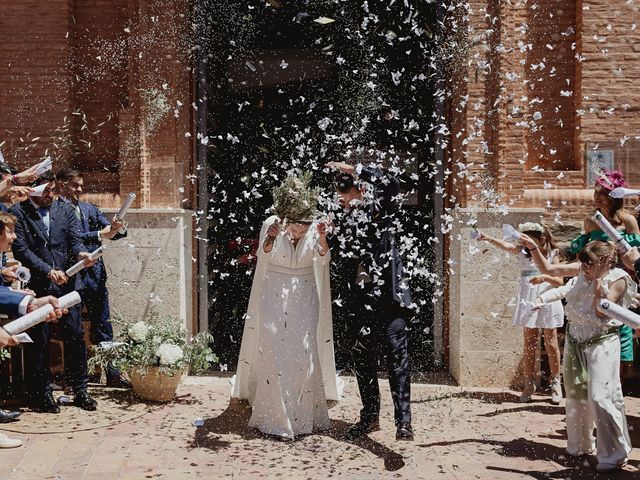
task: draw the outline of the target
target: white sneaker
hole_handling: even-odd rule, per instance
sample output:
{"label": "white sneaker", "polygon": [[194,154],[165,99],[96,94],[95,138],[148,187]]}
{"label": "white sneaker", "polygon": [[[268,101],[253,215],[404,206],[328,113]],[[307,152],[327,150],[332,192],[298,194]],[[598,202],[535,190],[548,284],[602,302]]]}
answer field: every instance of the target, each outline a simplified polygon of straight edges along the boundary
{"label": "white sneaker", "polygon": [[551,403],[558,406],[563,398],[562,389],[561,383],[559,378],[554,378],[551,383]]}
{"label": "white sneaker", "polygon": [[17,439],[12,439],[5,436],[4,434],[0,433],[0,448],[14,448],[19,447],[22,445],[22,441]]}
{"label": "white sneaker", "polygon": [[596,466],[596,471],[599,473],[605,473],[614,471],[619,470],[626,466],[627,462],[628,462],[628,458],[626,458],[615,464],[605,463],[598,463]]}

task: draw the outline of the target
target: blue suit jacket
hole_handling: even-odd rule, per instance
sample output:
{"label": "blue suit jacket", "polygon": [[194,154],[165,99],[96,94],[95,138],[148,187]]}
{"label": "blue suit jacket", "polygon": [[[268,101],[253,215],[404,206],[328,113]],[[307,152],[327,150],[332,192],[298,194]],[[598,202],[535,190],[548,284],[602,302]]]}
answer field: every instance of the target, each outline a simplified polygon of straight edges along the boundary
{"label": "blue suit jacket", "polygon": [[74,210],[71,206],[59,201],[54,201],[51,206],[49,214],[50,222],[50,234],[47,234],[45,227],[37,211],[29,199],[11,208],[11,213],[17,217],[15,231],[17,238],[13,244],[13,251],[14,257],[30,270],[32,276],[29,285],[39,296],[49,294],[57,296],[75,289],[75,283],[73,279],[61,288],[49,280],[47,276],[52,269],[65,270],[76,262],[78,254],[86,250],[81,239],[81,227]]}
{"label": "blue suit jacket", "polygon": [[[81,229],[81,238],[85,246],[85,251],[92,252],[101,246],[102,242],[98,236],[98,232],[104,228],[110,225],[110,222],[97,206],[86,202],[79,202],[78,205],[82,214]],[[92,267],[81,271],[78,275],[77,289],[88,289],[97,291],[106,287],[106,283],[107,275],[105,265],[101,257],[96,264]],[[122,234],[118,233],[112,240],[116,240],[127,236],[126,232]],[[61,199],[62,202],[68,202],[67,200]]]}
{"label": "blue suit jacket", "polygon": [[0,313],[5,314],[11,317],[18,317],[19,315],[18,309],[20,304],[26,295],[22,293],[16,292],[7,287],[0,286]]}

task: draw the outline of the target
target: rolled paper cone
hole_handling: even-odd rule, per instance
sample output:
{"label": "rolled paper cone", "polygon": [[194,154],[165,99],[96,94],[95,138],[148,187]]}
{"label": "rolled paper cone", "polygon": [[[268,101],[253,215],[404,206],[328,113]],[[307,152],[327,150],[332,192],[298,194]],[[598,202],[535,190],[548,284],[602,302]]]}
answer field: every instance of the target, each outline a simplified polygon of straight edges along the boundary
{"label": "rolled paper cone", "polygon": [[511,225],[507,224],[503,224],[503,238],[508,241],[516,241],[520,239],[521,237],[520,233]]}
{"label": "rolled paper cone", "polygon": [[592,219],[607,235],[615,244],[619,251],[623,254],[627,253],[631,248],[629,244],[624,239],[616,228],[612,226],[610,222],[603,216],[601,212],[597,211],[592,217]]}
{"label": "rolled paper cone", "polygon": [[16,269],[15,273],[18,280],[25,283],[29,282],[31,275],[29,269],[23,266],[21,266]]}
{"label": "rolled paper cone", "polygon": [[618,199],[633,196],[640,196],[640,190],[624,188],[625,187],[619,187],[612,190],[609,194],[610,197]]}
{"label": "rolled paper cone", "polygon": [[59,298],[58,300],[61,309],[67,308],[67,309],[72,307],[82,302],[80,295],[77,291],[73,291]]}
{"label": "rolled paper cone", "polygon": [[32,188],[34,189],[28,194],[32,197],[37,197],[42,196],[44,191],[48,185],[48,183],[45,183]]}
{"label": "rolled paper cone", "polygon": [[[85,268],[83,261],[81,260],[65,271],[65,275],[70,278]],[[90,254],[91,260],[96,260],[102,256],[103,252],[103,245]]]}
{"label": "rolled paper cone", "polygon": [[20,343],[34,343],[30,336],[26,333],[24,332],[17,335],[16,336],[16,337]]}
{"label": "rolled paper cone", "polygon": [[50,157],[46,157],[46,159],[37,166],[35,170],[35,174],[38,176],[41,176],[48,171],[52,169],[52,160]]}
{"label": "rolled paper cone", "polygon": [[83,261],[79,261],[71,267],[65,271],[65,275],[69,278],[73,276],[85,268]]}
{"label": "rolled paper cone", "polygon": [[104,249],[104,246],[101,246],[98,248],[90,254],[92,260],[96,260],[101,257],[102,257]]}
{"label": "rolled paper cone", "polygon": [[[6,324],[3,328],[11,335],[16,335],[25,331],[38,324],[43,322],[54,309],[51,304],[47,304],[13,321]],[[81,302],[81,298],[77,291],[74,291],[59,298],[58,301],[61,309],[67,309],[73,307]]]}
{"label": "rolled paper cone", "polygon": [[6,324],[3,328],[11,335],[16,335],[23,332],[44,321],[47,317],[54,309],[52,305],[47,304],[13,321]]}
{"label": "rolled paper cone", "polygon": [[123,220],[128,210],[131,206],[136,198],[136,195],[132,192],[127,195],[121,208],[116,215],[117,220]]}
{"label": "rolled paper cone", "polygon": [[599,305],[601,311],[611,318],[617,320],[633,329],[640,329],[640,315],[637,314],[617,304],[606,299],[601,299]]}

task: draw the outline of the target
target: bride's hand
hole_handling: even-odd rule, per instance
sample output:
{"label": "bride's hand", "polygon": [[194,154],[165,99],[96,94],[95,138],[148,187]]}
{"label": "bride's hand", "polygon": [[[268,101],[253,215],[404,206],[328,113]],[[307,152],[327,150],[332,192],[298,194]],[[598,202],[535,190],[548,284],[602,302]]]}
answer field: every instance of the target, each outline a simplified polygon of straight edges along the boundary
{"label": "bride's hand", "polygon": [[326,239],[327,235],[333,230],[334,226],[333,222],[329,221],[325,222],[321,222],[317,224],[317,230],[319,234],[322,239]]}
{"label": "bride's hand", "polygon": [[281,231],[281,227],[280,223],[278,219],[276,219],[269,227],[267,231],[267,236],[271,238],[275,238],[278,236]]}

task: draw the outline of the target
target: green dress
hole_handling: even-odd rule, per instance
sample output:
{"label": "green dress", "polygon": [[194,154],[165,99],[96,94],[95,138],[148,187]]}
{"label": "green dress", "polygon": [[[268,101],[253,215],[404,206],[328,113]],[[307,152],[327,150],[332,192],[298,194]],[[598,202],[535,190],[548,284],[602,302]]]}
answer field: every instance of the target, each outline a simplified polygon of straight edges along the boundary
{"label": "green dress", "polygon": [[[633,341],[633,329],[626,325],[622,325],[619,330],[619,334],[621,345],[621,361],[626,362],[631,362],[634,360]],[[609,241],[609,237],[601,230],[594,230],[587,234],[582,234],[571,242],[570,253],[577,254],[585,247],[587,243],[594,240]],[[628,234],[621,232],[623,238],[632,246],[640,247],[640,234]]]}

